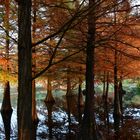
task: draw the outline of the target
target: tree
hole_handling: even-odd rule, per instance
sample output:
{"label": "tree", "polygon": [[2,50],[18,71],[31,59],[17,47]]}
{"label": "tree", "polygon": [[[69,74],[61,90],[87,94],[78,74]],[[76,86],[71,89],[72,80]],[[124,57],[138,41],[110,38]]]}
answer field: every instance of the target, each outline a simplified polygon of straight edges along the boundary
{"label": "tree", "polygon": [[82,138],[80,139],[84,140],[86,139],[91,140],[95,139],[96,140],[98,139],[97,132],[96,121],[95,121],[94,98],[94,92],[95,94],[94,87],[94,75],[95,57],[95,34],[96,30],[95,19],[95,7],[96,1],[94,0],[89,0],[89,10],[87,20],[88,18],[88,27],[87,40],[86,57],[86,95],[85,104],[84,115],[82,125]]}
{"label": "tree", "polygon": [[[35,78],[32,82],[32,118],[33,122],[37,124],[38,121],[36,109],[36,83]],[[33,42],[36,38],[36,18],[37,14],[36,16],[37,8],[37,4],[36,0],[34,0],[33,3],[33,23],[32,27],[33,25],[32,34],[32,35],[33,40],[32,38]],[[32,77],[34,77],[36,72],[36,51],[34,46],[32,49]]]}
{"label": "tree", "polygon": [[18,29],[19,27],[18,36],[18,106],[17,110],[18,120],[18,139],[21,140],[30,140],[35,138],[32,138],[32,95],[32,54],[32,50],[31,31],[31,0],[20,0],[18,3]]}
{"label": "tree", "polygon": [[[87,139],[87,135],[89,138],[89,140],[94,138],[97,139],[97,132],[95,119],[94,112],[95,114],[94,105],[94,95],[95,61],[95,49],[96,45],[99,45],[97,41],[97,37],[103,37],[94,35],[98,33],[96,29],[96,22],[99,17],[104,14],[104,10],[108,11],[110,5],[103,9],[99,15],[95,17],[95,10],[99,11],[99,8],[96,8],[98,2],[91,0],[89,0],[89,4],[88,9],[86,3],[83,11],[73,13],[70,7],[67,11],[70,11],[67,17],[67,12],[64,12],[65,18],[67,20],[61,21],[59,20],[64,16],[59,14],[60,18],[53,19],[54,21],[53,26],[49,25],[48,27],[53,29],[51,33],[45,32],[49,34],[46,38],[44,38],[36,43],[33,43],[32,45],[34,48],[38,44],[41,50],[47,50],[46,57],[48,61],[47,66],[43,61],[43,67],[45,64],[45,68],[41,70],[39,69],[40,72],[38,73],[32,78],[31,74],[31,40],[30,29],[31,25],[30,20],[31,1],[28,0],[24,1],[22,0],[19,4],[19,48],[18,46],[19,52],[19,88],[18,111],[19,137],[22,137],[22,133],[26,139],[31,139],[30,133],[33,131],[28,129],[31,128],[31,123],[27,124],[29,121],[32,122],[30,116],[31,111],[30,108],[32,108],[31,102],[32,102],[30,93],[32,93],[31,86],[31,77],[33,80],[41,75],[51,67],[65,60],[78,52],[79,54],[81,48],[76,52],[77,49],[68,45],[66,47],[62,48],[59,47],[61,43],[65,42],[67,45],[68,39],[72,38],[70,32],[66,32],[70,29],[73,29],[82,19],[88,17],[87,22],[88,30],[88,34],[85,33],[83,34],[88,36],[86,42],[87,40],[86,55],[87,56],[86,63],[86,101],[85,105],[84,116],[82,126],[82,139]],[[113,33],[111,32],[106,40],[111,38],[117,32],[116,29]],[[69,55],[65,56],[65,52],[68,50],[70,52],[74,50],[74,53]],[[81,43],[86,44],[80,40],[80,44],[76,46],[82,46]],[[65,38],[66,33],[70,35]],[[60,54],[61,58],[56,56]],[[43,46],[39,45],[44,42]],[[50,38],[54,38],[53,42]],[[99,32],[100,35],[104,32]],[[40,37],[43,35],[39,33]],[[64,8],[66,11],[66,7],[61,7]],[[74,42],[76,44],[74,40],[70,45]],[[27,106],[23,105],[26,103]],[[23,15],[23,11],[24,13],[26,15]],[[46,22],[48,20],[45,20],[45,24]],[[56,7],[56,11],[58,10]],[[55,21],[57,21],[56,23],[55,25]],[[44,29],[45,27],[41,28]],[[24,120],[27,119],[28,121]],[[29,6],[28,4],[29,1]],[[110,25],[111,26],[112,22]],[[75,33],[77,32],[72,32]]]}
{"label": "tree", "polygon": [[11,106],[10,95],[10,84],[8,76],[9,74],[9,47],[10,43],[9,34],[9,22],[10,8],[10,4],[9,0],[6,0],[5,3],[5,11],[4,26],[6,30],[5,45],[6,43],[5,49],[6,47],[5,52],[6,55],[5,56],[6,61],[5,66],[6,64],[5,68],[6,66],[5,72],[6,70],[6,80],[4,82],[4,87],[5,85],[3,100],[1,110],[1,112],[4,124],[5,130],[6,139],[9,140],[10,140],[10,124],[12,112],[13,110]]}

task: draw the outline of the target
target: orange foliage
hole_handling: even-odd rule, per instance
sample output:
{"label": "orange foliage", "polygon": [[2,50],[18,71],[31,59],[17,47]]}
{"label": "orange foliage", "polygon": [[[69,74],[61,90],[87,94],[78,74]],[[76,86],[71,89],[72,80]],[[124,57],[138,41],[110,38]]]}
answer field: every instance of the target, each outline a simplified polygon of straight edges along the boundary
{"label": "orange foliage", "polygon": [[4,67],[5,66],[8,64],[8,60],[7,60],[4,58],[0,58],[0,66]]}

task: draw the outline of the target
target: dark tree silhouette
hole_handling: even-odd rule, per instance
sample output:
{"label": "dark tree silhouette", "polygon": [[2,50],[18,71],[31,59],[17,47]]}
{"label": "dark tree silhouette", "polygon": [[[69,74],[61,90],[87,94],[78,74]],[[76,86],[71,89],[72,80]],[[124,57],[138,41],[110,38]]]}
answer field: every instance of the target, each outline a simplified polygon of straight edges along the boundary
{"label": "dark tree silhouette", "polygon": [[88,139],[89,140],[97,140],[97,131],[95,117],[94,112],[95,114],[94,105],[94,69],[95,59],[94,55],[95,51],[95,16],[95,0],[89,0],[89,6],[88,21],[88,29],[87,40],[86,57],[87,55],[86,62],[86,88],[85,103],[84,116],[82,122],[82,140]]}
{"label": "dark tree silhouette", "polygon": [[18,139],[21,140],[31,140],[35,138],[32,138],[32,62],[31,64],[32,56],[32,52],[31,47],[32,49],[31,34],[31,0],[20,0],[20,2],[18,2],[18,29],[19,27],[18,36],[18,79],[18,108],[17,112],[18,118]]}

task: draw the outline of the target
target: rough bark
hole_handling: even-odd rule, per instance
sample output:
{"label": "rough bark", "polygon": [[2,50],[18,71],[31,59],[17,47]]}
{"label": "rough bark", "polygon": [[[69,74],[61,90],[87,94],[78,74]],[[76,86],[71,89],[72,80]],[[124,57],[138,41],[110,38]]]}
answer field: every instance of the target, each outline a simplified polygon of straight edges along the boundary
{"label": "rough bark", "polygon": [[32,116],[32,79],[32,61],[31,63],[32,57],[32,52],[31,47],[32,49],[31,36],[31,0],[20,0],[18,3],[18,29],[19,27],[18,36],[18,106],[17,110],[18,120],[18,140],[32,140]]}
{"label": "rough bark", "polygon": [[87,40],[86,57],[86,90],[85,103],[84,116],[82,122],[81,139],[84,140],[88,139],[89,140],[97,140],[97,130],[95,118],[94,99],[94,72],[95,54],[94,56],[95,50],[95,0],[89,0],[89,6],[90,12],[88,14],[88,31]]}

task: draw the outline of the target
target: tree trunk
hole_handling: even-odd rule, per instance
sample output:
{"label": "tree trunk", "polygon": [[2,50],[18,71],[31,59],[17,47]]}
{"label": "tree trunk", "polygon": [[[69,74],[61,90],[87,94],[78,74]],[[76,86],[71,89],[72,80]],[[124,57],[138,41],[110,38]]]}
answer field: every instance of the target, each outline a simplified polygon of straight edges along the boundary
{"label": "tree trunk", "polygon": [[82,122],[81,139],[84,140],[96,140],[98,139],[97,134],[97,130],[95,118],[94,99],[94,72],[95,54],[95,18],[95,1],[93,0],[89,0],[89,5],[88,22],[88,31],[87,40],[86,57],[87,55],[86,62],[86,92],[85,101],[84,116]]}
{"label": "tree trunk", "polygon": [[104,101],[105,94],[106,82],[106,72],[104,70],[103,81],[103,99]]}
{"label": "tree trunk", "polygon": [[108,133],[109,136],[109,120],[108,107],[108,103],[107,99],[108,101],[108,97],[109,83],[109,72],[107,72],[107,78],[106,85],[105,98],[105,107],[106,121],[106,125]]}
{"label": "tree trunk", "polygon": [[[32,118],[34,125],[37,125],[38,121],[38,119],[36,109],[36,85],[35,78],[32,82]],[[33,37],[35,40],[36,37],[36,33],[35,35],[36,31],[36,0],[34,0],[33,3]],[[32,49],[32,77],[34,77],[36,73],[36,51],[34,46]]]}
{"label": "tree trunk", "polygon": [[78,95],[78,118],[79,124],[81,124],[82,118],[82,114],[81,107],[85,106],[84,105],[83,97],[82,92],[81,86],[82,82],[80,78],[79,77],[79,82]]}
{"label": "tree trunk", "polygon": [[33,133],[32,126],[32,61],[31,63],[32,58],[32,54],[31,31],[31,0],[20,0],[18,3],[18,29],[19,27],[18,36],[18,106],[17,110],[18,120],[18,140],[32,140],[32,131]]}
{"label": "tree trunk", "polygon": [[119,99],[120,103],[121,117],[121,122],[123,126],[123,100],[122,102],[123,95],[125,91],[123,90],[122,81],[120,81],[119,84],[119,92],[118,90],[119,94]]}
{"label": "tree trunk", "polygon": [[106,90],[105,92],[106,86],[106,72],[104,70],[103,79],[103,88],[102,99],[103,103],[102,106],[104,110],[103,119],[105,125],[106,127],[106,112],[105,108],[106,102]]}
{"label": "tree trunk", "polygon": [[47,90],[47,95],[45,99],[46,104],[47,102],[54,103],[55,103],[55,100],[52,94],[52,87],[51,82],[51,78],[48,76]]}
{"label": "tree trunk", "polygon": [[72,96],[71,87],[71,83],[70,72],[70,68],[68,68],[67,71],[67,89],[66,96]]}
{"label": "tree trunk", "polygon": [[10,85],[8,80],[5,85],[4,91],[4,95],[1,109],[1,112],[6,111],[6,112],[10,111],[11,113],[12,110],[10,98]]}
{"label": "tree trunk", "polygon": [[38,119],[36,109],[36,94],[35,96],[36,92],[36,88],[35,81],[34,79],[32,82],[32,118],[33,122],[38,122]]}
{"label": "tree trunk", "polygon": [[114,114],[113,115],[114,119],[114,123],[115,137],[116,140],[119,138],[119,132],[120,118],[121,111],[120,108],[119,96],[118,91],[118,85],[117,70],[118,72],[117,65],[117,52],[115,49],[115,57],[114,72]]}
{"label": "tree trunk", "polygon": [[32,134],[32,139],[36,140],[36,133],[37,127],[39,120],[37,115],[36,106],[36,87],[35,80],[33,80],[32,83],[32,131],[33,129]]}
{"label": "tree trunk", "polygon": [[[115,140],[118,140],[119,138],[119,133],[120,129],[119,131],[120,120],[120,116],[121,112],[120,107],[119,97],[118,88],[118,54],[117,50],[114,50],[114,111],[113,115],[114,119],[114,126],[115,136]],[[117,18],[117,12],[116,12],[118,9],[118,4],[116,0],[115,3],[116,5],[114,7],[114,25],[116,28]],[[117,49],[118,45],[115,41],[115,46]],[[115,33],[114,39],[117,39],[117,37]]]}
{"label": "tree trunk", "polygon": [[5,42],[6,40],[5,53],[5,58],[7,62],[6,63],[5,69],[4,69],[6,72],[6,80],[4,84],[4,95],[2,104],[1,111],[11,112],[12,108],[11,108],[10,93],[10,83],[8,78],[9,72],[9,46],[10,42],[9,37],[9,18],[10,8],[10,4],[9,0],[5,0],[5,12],[6,10],[4,18],[4,24],[6,31],[6,37]]}
{"label": "tree trunk", "polygon": [[108,106],[108,97],[109,83],[109,72],[106,72],[104,71],[103,87],[103,102],[104,114],[104,118],[105,126],[107,129],[107,135],[106,140],[108,138],[109,134],[109,121]]}

